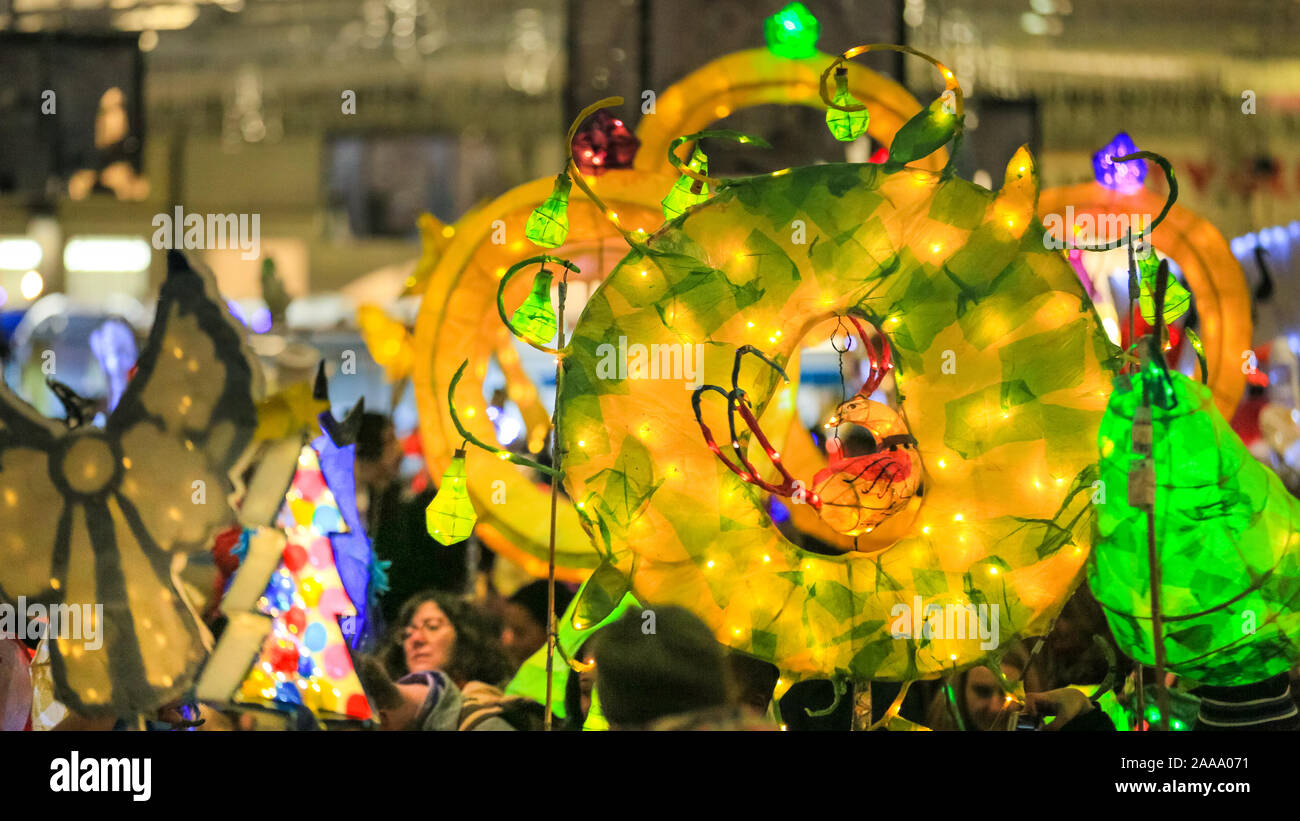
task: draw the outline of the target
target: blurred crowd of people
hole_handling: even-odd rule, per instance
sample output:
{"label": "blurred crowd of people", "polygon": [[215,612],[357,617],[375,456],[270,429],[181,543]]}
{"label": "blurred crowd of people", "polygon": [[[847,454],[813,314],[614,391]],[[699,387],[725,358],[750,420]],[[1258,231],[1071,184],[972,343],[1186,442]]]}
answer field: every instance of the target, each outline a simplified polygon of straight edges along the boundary
{"label": "blurred crowd of people", "polygon": [[[502,596],[493,575],[493,553],[479,549],[474,538],[448,548],[433,541],[425,531],[424,512],[436,489],[413,488],[399,477],[402,449],[387,417],[369,413],[363,418],[357,446],[358,502],[379,559],[389,563],[389,589],[379,600],[381,632],[353,660],[383,730],[541,731],[547,722],[541,693],[508,685],[547,645],[549,614],[558,625],[577,591],[562,583],[528,580]],[[553,730],[845,730],[878,724],[899,692],[899,685],[873,681],[869,693],[849,692],[842,681],[812,680],[786,685],[774,665],[723,647],[703,621],[682,607],[631,608],[588,636],[573,654],[556,653],[552,662],[563,674],[552,695]],[[915,682],[900,701],[899,718],[931,729],[973,732],[1000,730],[1300,729],[1294,681],[1297,671],[1233,688],[1198,688],[1169,676],[1161,693],[1153,670],[1136,668],[1116,647],[1099,606],[1084,584],[1067,603],[1048,636],[1018,641],[1003,649],[999,667],[975,667],[940,680]],[[224,712],[209,705],[172,705],[151,725],[159,728],[252,729],[257,723],[246,713]],[[122,723],[69,715],[56,729],[110,729]],[[223,626],[211,601],[205,613],[215,633]],[[0,679],[0,708],[13,700]],[[238,563],[222,569],[226,579]]]}

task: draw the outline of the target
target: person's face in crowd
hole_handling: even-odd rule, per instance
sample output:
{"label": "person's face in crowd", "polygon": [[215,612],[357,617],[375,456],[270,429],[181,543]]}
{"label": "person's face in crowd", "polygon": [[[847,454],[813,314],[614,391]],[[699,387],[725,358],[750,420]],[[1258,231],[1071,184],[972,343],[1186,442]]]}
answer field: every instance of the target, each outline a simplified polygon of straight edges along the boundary
{"label": "person's face in crowd", "polygon": [[405,629],[403,646],[408,671],[413,673],[443,669],[450,660],[456,638],[455,630],[450,621],[434,601],[426,601],[418,608]]}
{"label": "person's face in crowd", "polygon": [[1070,657],[1077,656],[1088,650],[1092,643],[1091,634],[1083,609],[1071,600],[1063,609],[1048,637],[1048,646],[1058,655]]}
{"label": "person's face in crowd", "polygon": [[501,639],[503,645],[512,662],[517,666],[521,665],[535,652],[546,644],[546,625],[539,625],[527,609],[517,603],[507,602],[502,615],[504,624]]}
{"label": "person's face in crowd", "polygon": [[[992,730],[1006,703],[1005,693],[993,673],[985,667],[974,667],[967,673],[964,696],[968,714],[972,722],[982,731]],[[1004,674],[1010,676],[1018,672],[1004,666]]]}
{"label": "person's face in crowd", "polygon": [[584,664],[588,665],[588,669],[579,672],[579,685],[581,710],[584,716],[590,712],[592,694],[596,681],[597,671],[596,671],[594,654],[588,650],[583,659]]}
{"label": "person's face in crowd", "polygon": [[401,445],[397,439],[393,427],[390,423],[384,427],[383,446],[380,456],[374,460],[357,459],[356,470],[358,483],[383,488],[400,477],[400,467],[403,456]]}

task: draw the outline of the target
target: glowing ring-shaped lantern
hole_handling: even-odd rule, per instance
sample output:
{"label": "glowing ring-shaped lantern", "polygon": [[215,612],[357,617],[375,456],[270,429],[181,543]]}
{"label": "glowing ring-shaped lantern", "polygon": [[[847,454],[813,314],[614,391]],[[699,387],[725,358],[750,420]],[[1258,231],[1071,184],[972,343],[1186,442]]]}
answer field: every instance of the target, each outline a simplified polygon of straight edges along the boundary
{"label": "glowing ring-shaped lantern", "polygon": [[[458,387],[456,402],[461,421],[479,438],[494,443],[496,433],[484,412],[483,381],[489,356],[499,351],[503,368],[521,375],[518,359],[496,309],[497,285],[509,266],[536,254],[538,249],[524,239],[524,226],[531,212],[551,194],[553,178],[545,178],[517,187],[457,225],[455,236],[438,263],[423,296],[415,330],[416,363],[413,375],[423,448],[431,473],[438,476],[462,441],[453,424],[447,406],[447,389],[456,371],[467,358],[471,363]],[[522,470],[477,449],[467,451],[468,487],[480,516],[477,533],[489,547],[536,575],[545,575],[549,528],[550,490],[534,484]],[[652,228],[662,221],[659,200],[676,178],[618,169],[588,182],[611,208],[617,209],[624,226]],[[609,265],[626,246],[601,210],[588,200],[577,195],[569,206],[569,241],[554,251],[584,266],[606,242],[617,241],[618,247],[608,252]],[[570,504],[560,506],[557,527],[557,576],[564,580],[578,581],[599,561]],[[506,301],[511,307],[522,302],[529,285],[528,277],[517,277],[507,290]],[[523,381],[510,385],[521,405],[538,406],[535,388]],[[495,246],[490,239],[504,221],[504,235],[513,241]]]}
{"label": "glowing ring-shaped lantern", "polygon": [[[1037,188],[1031,157],[1023,149],[1012,159],[1003,188],[995,194],[966,181],[908,168],[891,174],[873,165],[821,165],[758,178],[730,187],[654,235],[647,254],[632,252],[590,298],[566,355],[560,436],[569,491],[641,601],[686,606],[706,621],[724,644],[779,665],[785,681],[842,674],[857,679],[917,679],[986,660],[997,648],[982,638],[894,638],[914,625],[910,608],[983,606],[1005,645],[1012,635],[1033,635],[1047,627],[1076,585],[1091,542],[1095,442],[1116,353],[1073,270],[1061,254],[1046,249],[1035,211]],[[738,347],[755,344],[777,363],[788,363],[810,330],[856,311],[883,330],[893,344],[903,417],[919,443],[925,474],[924,499],[901,539],[880,554],[815,555],[784,540],[763,510],[764,496],[724,467],[702,440],[682,381],[612,378],[601,370],[600,346],[621,336],[640,344],[703,345],[703,382],[727,387]],[[741,369],[739,381],[758,415],[780,390],[780,376],[756,360]],[[787,225],[795,217],[808,219],[807,245],[794,243]],[[720,399],[707,412],[712,430],[728,429]]]}
{"label": "glowing ring-shaped lantern", "polygon": [[[491,244],[494,220],[505,219],[507,238],[523,237],[522,222],[551,193],[552,177],[519,186],[455,225],[425,288],[416,329],[414,382],[424,453],[431,475],[440,475],[461,443],[445,407],[449,381],[464,358],[472,363],[459,387],[466,392],[462,410],[482,410],[482,382],[487,358],[494,353],[524,419],[531,447],[549,426],[549,416],[526,375],[506,331],[497,324],[491,307],[498,279],[508,266],[538,251],[521,238],[501,246]],[[658,204],[678,177],[666,153],[672,141],[745,107],[766,104],[797,104],[825,108],[818,91],[819,76],[832,56],[790,59],[757,48],[714,60],[666,90],[657,100],[656,113],[642,118],[637,134],[642,143],[633,170],[613,170],[587,180],[627,227],[652,229],[663,221]],[[477,532],[489,547],[540,577],[547,573],[549,493],[531,483],[516,467],[470,450],[470,492],[481,517]],[[888,146],[896,130],[922,108],[915,98],[891,79],[858,65],[847,63],[849,88],[872,112],[869,135]],[[599,561],[569,502],[561,500],[557,530],[557,576],[563,580],[580,581]],[[569,242],[555,252],[572,256],[573,252],[619,238],[619,232],[576,190],[571,197]],[[476,434],[492,442],[490,424],[470,413],[461,418]],[[948,156],[943,149],[916,161],[916,168],[938,171]],[[604,272],[583,261],[579,266],[596,278]],[[504,487],[506,504],[492,504],[493,494]],[[627,249],[619,240],[618,252],[607,262],[608,266]],[[791,412],[790,430],[797,433],[798,419]]]}
{"label": "glowing ring-shaped lantern", "polygon": [[[819,53],[802,60],[780,57],[763,48],[729,54],[701,67],[657,96],[655,112],[643,117],[636,132],[642,144],[634,164],[639,170],[672,172],[666,155],[672,141],[682,135],[697,132],[738,110],[764,104],[795,104],[821,109],[827,108],[819,93],[820,76],[835,56]],[[866,133],[887,148],[899,128],[922,109],[915,97],[892,79],[855,63],[846,62],[849,92],[868,108],[871,117]],[[947,163],[947,152],[940,150],[913,163],[916,168],[938,171]],[[689,145],[680,154],[689,152]]]}
{"label": "glowing ring-shaped lantern", "polygon": [[[1219,412],[1231,419],[1244,389],[1243,353],[1250,350],[1252,327],[1249,292],[1244,273],[1223,236],[1212,224],[1176,203],[1152,234],[1152,243],[1156,249],[1176,262],[1182,271],[1194,296],[1207,363],[1209,382]],[[1071,206],[1077,219],[1079,215],[1156,214],[1164,207],[1164,197],[1144,187],[1128,194],[1115,191],[1094,182],[1044,190],[1039,201],[1039,214],[1044,217],[1050,214],[1063,215],[1067,206]]]}

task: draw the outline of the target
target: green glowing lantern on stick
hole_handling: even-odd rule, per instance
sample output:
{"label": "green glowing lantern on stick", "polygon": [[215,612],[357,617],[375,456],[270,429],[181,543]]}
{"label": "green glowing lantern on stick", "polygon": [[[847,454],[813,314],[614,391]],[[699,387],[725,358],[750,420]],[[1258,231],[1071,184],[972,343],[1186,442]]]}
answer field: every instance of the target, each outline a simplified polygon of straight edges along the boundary
{"label": "green glowing lantern on stick", "polygon": [[536,345],[546,345],[554,338],[558,330],[558,320],[551,301],[551,289],[553,274],[543,266],[535,278],[529,296],[512,315],[510,323],[519,335]]}
{"label": "green glowing lantern on stick", "polygon": [[[826,123],[833,136],[838,140],[844,142],[852,142],[866,132],[869,122],[869,113],[866,108],[854,111],[847,111],[831,107],[826,111]],[[837,68],[835,73],[836,91],[832,100],[836,105],[848,107],[862,104],[848,90],[847,69],[842,66]]]}
{"label": "green glowing lantern on stick", "polygon": [[1122,650],[1146,665],[1155,660],[1147,511],[1154,504],[1155,544],[1160,583],[1158,593],[1167,670],[1204,684],[1226,686],[1256,682],[1286,670],[1300,658],[1300,505],[1274,473],[1254,459],[1214,405],[1212,391],[1179,373],[1168,371],[1154,351],[1138,375],[1118,377],[1100,429],[1100,482],[1097,487],[1099,541],[1089,561],[1089,581]]}
{"label": "green glowing lantern on stick", "polygon": [[819,35],[819,22],[802,3],[795,2],[789,4],[775,14],[766,19],[764,26],[765,37],[769,50],[777,56],[797,59],[811,57],[816,54],[816,45]]}
{"label": "green glowing lantern on stick", "polygon": [[465,451],[457,448],[447,469],[442,476],[442,481],[437,493],[426,510],[426,526],[430,536],[440,543],[449,546],[465,540],[470,536],[477,520],[477,516],[469,496],[467,486]]}
{"label": "green glowing lantern on stick", "polygon": [[545,248],[556,248],[565,242],[569,228],[567,209],[572,181],[566,172],[561,172],[556,178],[553,190],[546,200],[531,213],[525,227],[525,237],[537,246]]}
{"label": "green glowing lantern on stick", "polygon": [[[670,221],[684,214],[687,209],[709,199],[708,185],[683,173],[661,202],[665,220]],[[692,171],[702,175],[708,175],[708,157],[697,143],[687,164]]]}

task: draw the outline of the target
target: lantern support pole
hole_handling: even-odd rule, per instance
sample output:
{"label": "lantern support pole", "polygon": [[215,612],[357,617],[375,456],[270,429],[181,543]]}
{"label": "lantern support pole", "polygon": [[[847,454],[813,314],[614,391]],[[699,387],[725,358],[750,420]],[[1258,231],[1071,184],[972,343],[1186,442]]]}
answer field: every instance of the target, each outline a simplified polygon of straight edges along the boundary
{"label": "lantern support pole", "polygon": [[[1151,599],[1152,628],[1157,679],[1156,690],[1161,729],[1167,732],[1170,728],[1169,699],[1166,683],[1166,659],[1163,630],[1163,615],[1160,603],[1162,579],[1156,537],[1155,501],[1158,488],[1152,472],[1151,497],[1146,505],[1147,540]],[[1155,328],[1149,347],[1152,367],[1164,368],[1163,339],[1165,330],[1164,305],[1170,273],[1167,264],[1161,264],[1158,270],[1153,309]],[[1152,404],[1151,391],[1144,375],[1143,403],[1149,409]],[[1154,424],[1152,424],[1152,452],[1146,456],[1152,460],[1152,471],[1154,470]]]}
{"label": "lantern support pole", "polygon": [[[547,655],[546,660],[546,688],[544,730],[551,731],[553,724],[553,674],[557,637],[555,610],[557,511],[560,480],[558,475],[552,479],[550,513],[550,529],[548,555]],[[552,422],[552,465],[560,471],[560,398],[563,387],[563,357],[556,357],[556,399]],[[567,291],[567,269],[562,267],[558,290],[558,325],[557,348],[562,351],[565,345],[565,307]]]}

